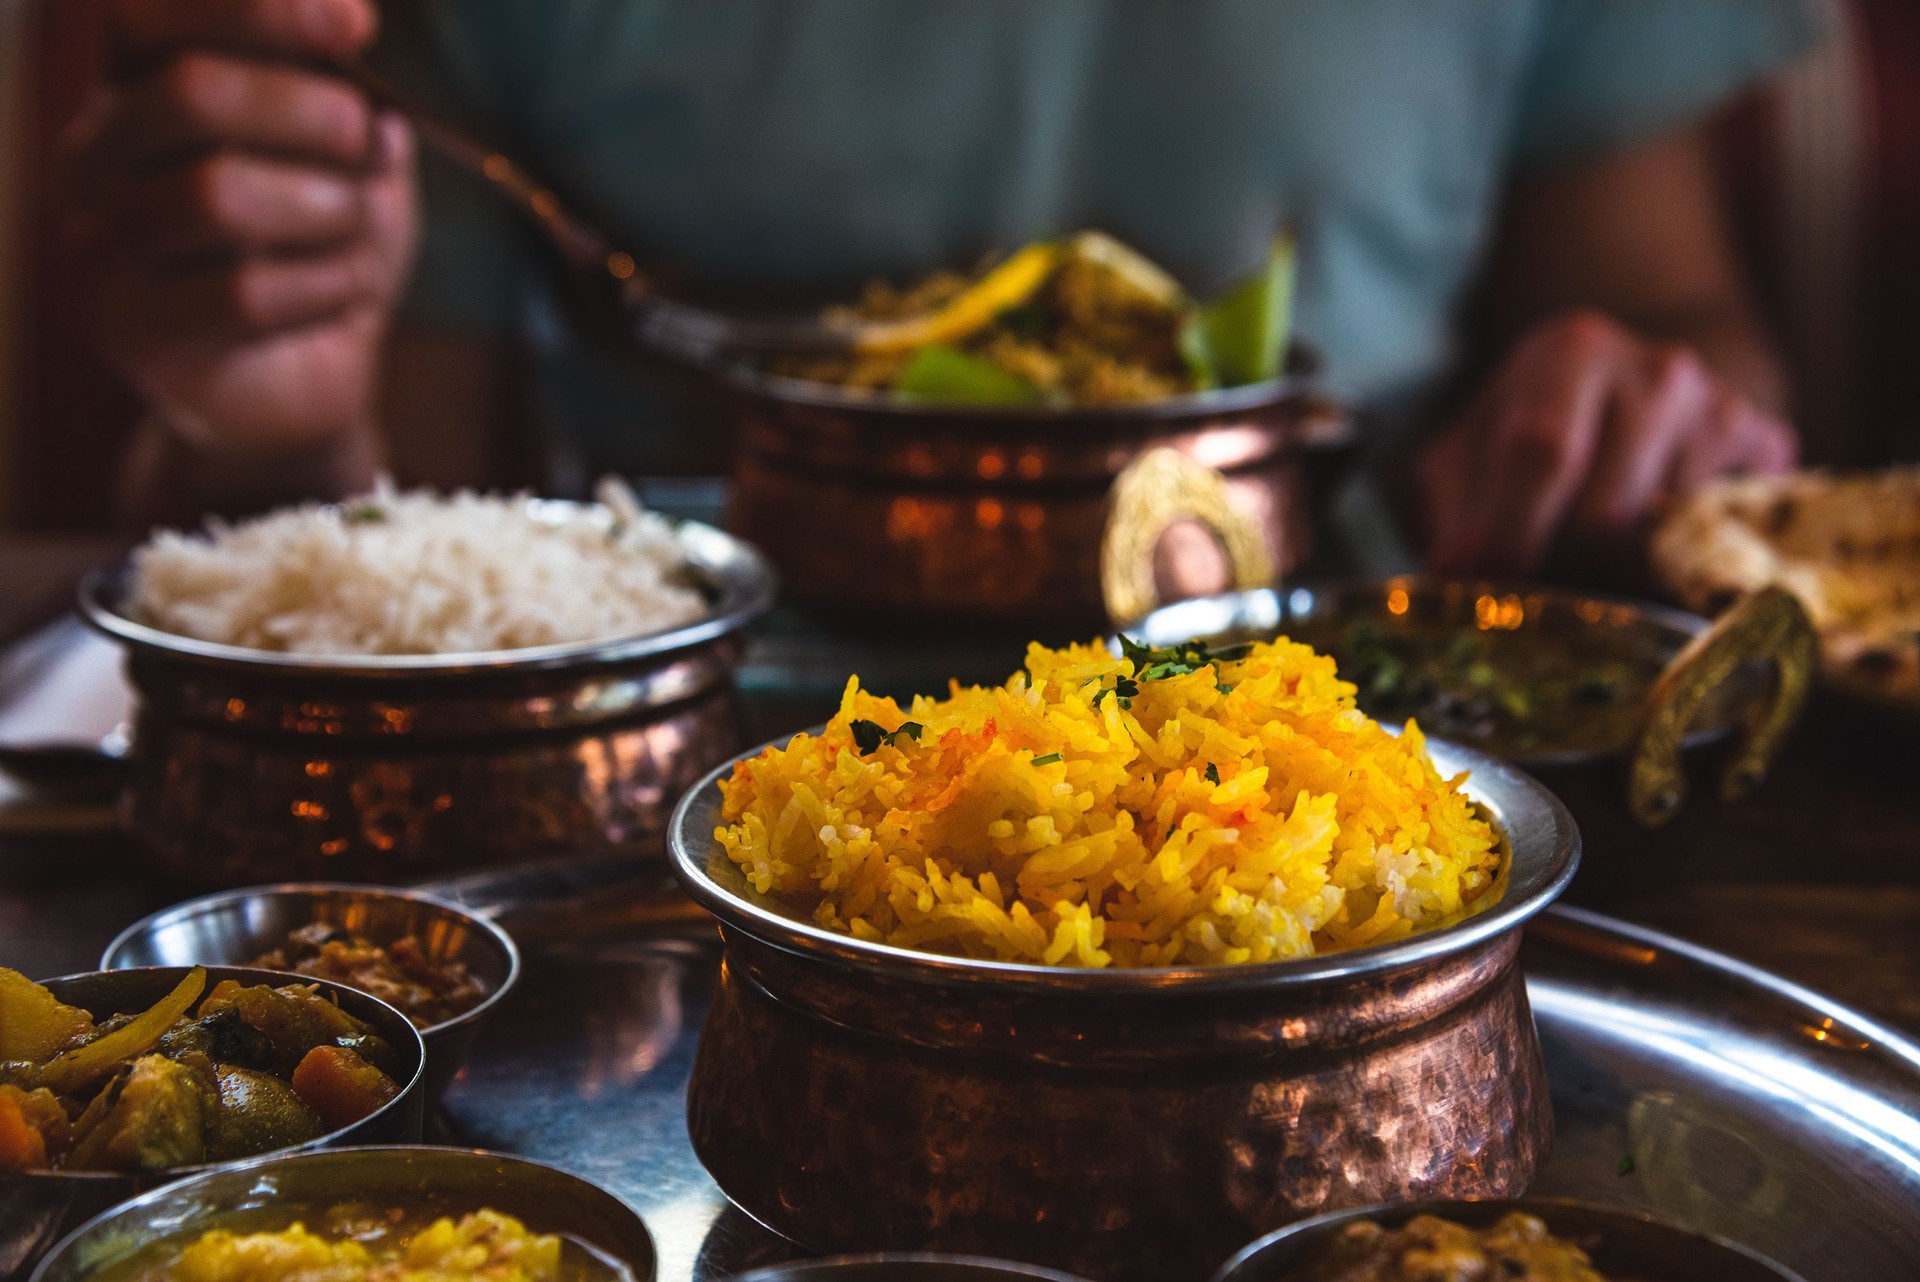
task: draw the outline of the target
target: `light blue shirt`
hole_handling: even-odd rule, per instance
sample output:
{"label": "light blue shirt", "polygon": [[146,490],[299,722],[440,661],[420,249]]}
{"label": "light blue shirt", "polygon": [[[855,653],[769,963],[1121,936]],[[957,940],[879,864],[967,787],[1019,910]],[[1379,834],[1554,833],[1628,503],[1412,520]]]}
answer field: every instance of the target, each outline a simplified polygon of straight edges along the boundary
{"label": "light blue shirt", "polygon": [[[903,280],[1041,236],[1098,226],[1134,244],[1203,296],[1257,267],[1277,226],[1290,219],[1300,231],[1298,332],[1323,351],[1333,386],[1360,399],[1398,398],[1432,383],[1449,364],[1453,316],[1487,245],[1504,189],[1516,173],[1603,152],[1697,115],[1817,40],[1819,23],[1802,0],[425,0],[387,8],[396,54],[434,84],[445,105],[533,163],[642,259],[702,289],[824,302],[875,276]],[[522,230],[462,178],[428,168],[428,230],[410,304],[415,320],[456,329],[539,328],[540,275]],[[552,415],[601,457],[642,465],[660,456],[673,429],[624,379],[551,341],[543,382]]]}

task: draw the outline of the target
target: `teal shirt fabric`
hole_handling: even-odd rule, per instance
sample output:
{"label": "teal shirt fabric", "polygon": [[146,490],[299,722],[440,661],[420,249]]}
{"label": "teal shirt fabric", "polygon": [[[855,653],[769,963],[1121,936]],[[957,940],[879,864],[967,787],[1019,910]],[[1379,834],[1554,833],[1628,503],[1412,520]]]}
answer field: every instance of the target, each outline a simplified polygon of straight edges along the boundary
{"label": "teal shirt fabric", "polygon": [[[1322,350],[1333,386],[1361,400],[1401,399],[1436,380],[1449,362],[1451,320],[1486,247],[1503,190],[1516,174],[1601,153],[1695,116],[1815,43],[1819,20],[1804,0],[419,0],[388,6],[392,59],[451,111],[534,164],[639,257],[695,289],[727,296],[829,301],[873,276],[903,280],[1041,236],[1098,226],[1132,243],[1204,296],[1256,268],[1276,227],[1290,220],[1300,232],[1298,332]],[[531,331],[540,341],[549,411],[598,458],[641,467],[671,451],[669,418],[627,375],[587,361],[554,326],[540,267],[521,228],[468,181],[427,167],[428,228],[408,308],[416,321],[452,329]]]}

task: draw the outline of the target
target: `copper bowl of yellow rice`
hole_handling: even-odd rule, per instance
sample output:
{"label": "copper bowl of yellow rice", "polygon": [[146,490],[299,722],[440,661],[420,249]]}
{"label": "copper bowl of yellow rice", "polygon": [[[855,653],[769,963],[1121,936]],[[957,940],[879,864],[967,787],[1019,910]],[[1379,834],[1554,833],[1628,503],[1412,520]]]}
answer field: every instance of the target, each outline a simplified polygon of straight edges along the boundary
{"label": "copper bowl of yellow rice", "polygon": [[1526,775],[1491,758],[1366,719],[1329,659],[1285,640],[1228,649],[1029,648],[1026,666],[1006,683],[898,705],[852,683],[828,725],[736,760],[683,798],[669,835],[684,887],[720,919],[727,957],[689,1088],[689,1126],[696,1150],[725,1192],[750,1215],[814,1250],[932,1249],[1020,1258],[1108,1281],[1202,1276],[1248,1240],[1302,1217],[1341,1207],[1414,1198],[1506,1196],[1526,1186],[1552,1138],[1544,1068],[1516,959],[1521,924],[1561,892],[1578,862],[1578,832],[1563,806]]}

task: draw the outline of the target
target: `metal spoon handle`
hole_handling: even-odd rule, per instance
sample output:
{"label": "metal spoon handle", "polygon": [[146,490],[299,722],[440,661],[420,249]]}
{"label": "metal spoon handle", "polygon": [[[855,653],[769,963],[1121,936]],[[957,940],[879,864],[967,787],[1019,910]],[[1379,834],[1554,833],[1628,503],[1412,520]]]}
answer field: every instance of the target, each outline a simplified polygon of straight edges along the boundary
{"label": "metal spoon handle", "polygon": [[629,253],[617,249],[604,233],[566,207],[556,194],[513,158],[486,146],[366,66],[355,64],[345,69],[346,76],[376,104],[399,113],[411,124],[420,140],[462,171],[478,179],[534,223],[570,267],[591,282],[610,285],[631,336],[642,348],[696,364],[708,363],[729,352],[752,351],[839,352],[850,348],[849,333],[808,320],[773,317],[736,317],[662,297]]}
{"label": "metal spoon handle", "polygon": [[535,223],[567,261],[578,269],[604,272],[625,283],[637,274],[631,257],[613,250],[604,234],[568,210],[554,193],[512,158],[482,144],[379,74],[357,63],[346,68],[345,75],[376,104],[402,115],[422,141],[455,166],[493,188],[497,194]]}

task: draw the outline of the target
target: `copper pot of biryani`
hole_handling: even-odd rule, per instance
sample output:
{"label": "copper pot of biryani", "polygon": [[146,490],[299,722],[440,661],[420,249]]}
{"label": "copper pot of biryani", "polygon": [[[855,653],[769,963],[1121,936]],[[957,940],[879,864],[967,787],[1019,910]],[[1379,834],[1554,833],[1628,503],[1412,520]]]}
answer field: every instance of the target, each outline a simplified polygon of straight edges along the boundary
{"label": "copper pot of biryani", "polygon": [[339,505],[298,508],[196,535],[164,533],[83,584],[81,602],[88,621],[124,646],[138,702],[127,819],[137,841],[163,867],[197,883],[223,885],[313,877],[387,883],[548,855],[624,850],[659,837],[671,802],[699,775],[737,748],[743,732],[732,674],[743,648],[742,629],[772,603],[772,573],[753,550],[717,530],[645,513],[616,485],[596,505],[486,496],[377,493]]}
{"label": "copper pot of biryani", "polygon": [[1788,594],[1773,589],[1738,598],[1715,620],[1654,603],[1543,585],[1398,578],[1386,580],[1299,584],[1179,602],[1153,611],[1124,631],[1147,645],[1196,636],[1224,643],[1287,635],[1333,656],[1363,710],[1389,721],[1415,721],[1423,730],[1511,761],[1545,782],[1576,816],[1589,849],[1605,851],[1606,859],[1590,863],[1580,894],[1600,899],[1642,883],[1649,871],[1684,853],[1701,830],[1721,820],[1716,800],[1683,804],[1717,769],[1719,803],[1733,802],[1759,783],[1797,717],[1808,687],[1814,642],[1804,614]]}
{"label": "copper pot of biryani", "polygon": [[720,920],[726,960],[688,1090],[693,1146],[726,1194],[750,1215],[812,1250],[928,1249],[1012,1256],[1108,1281],[1202,1276],[1259,1233],[1327,1209],[1418,1197],[1504,1196],[1526,1187],[1550,1144],[1552,1123],[1545,1072],[1516,956],[1521,924],[1555,897],[1574,872],[1580,839],[1565,808],[1518,770],[1464,748],[1393,732],[1355,713],[1328,660],[1290,642],[1221,649],[1033,648],[1008,683],[900,705],[853,688],[831,723],[719,770],[688,794],[675,816],[669,843],[683,885]]}
{"label": "copper pot of biryani", "polygon": [[721,382],[739,433],[730,524],[769,552],[797,601],[866,619],[1096,625],[1104,619],[1098,576],[1109,491],[1128,464],[1155,447],[1169,448],[1226,476],[1233,503],[1260,530],[1260,557],[1283,573],[1310,553],[1309,466],[1350,435],[1344,411],[1316,390],[1317,361],[1288,338],[1293,243],[1282,237],[1265,269],[1215,302],[1201,306],[1160,268],[1103,234],[1030,245],[973,277],[944,272],[902,291],[874,284],[859,305],[827,316],[861,323],[861,349],[841,358],[798,357],[725,369]]}

